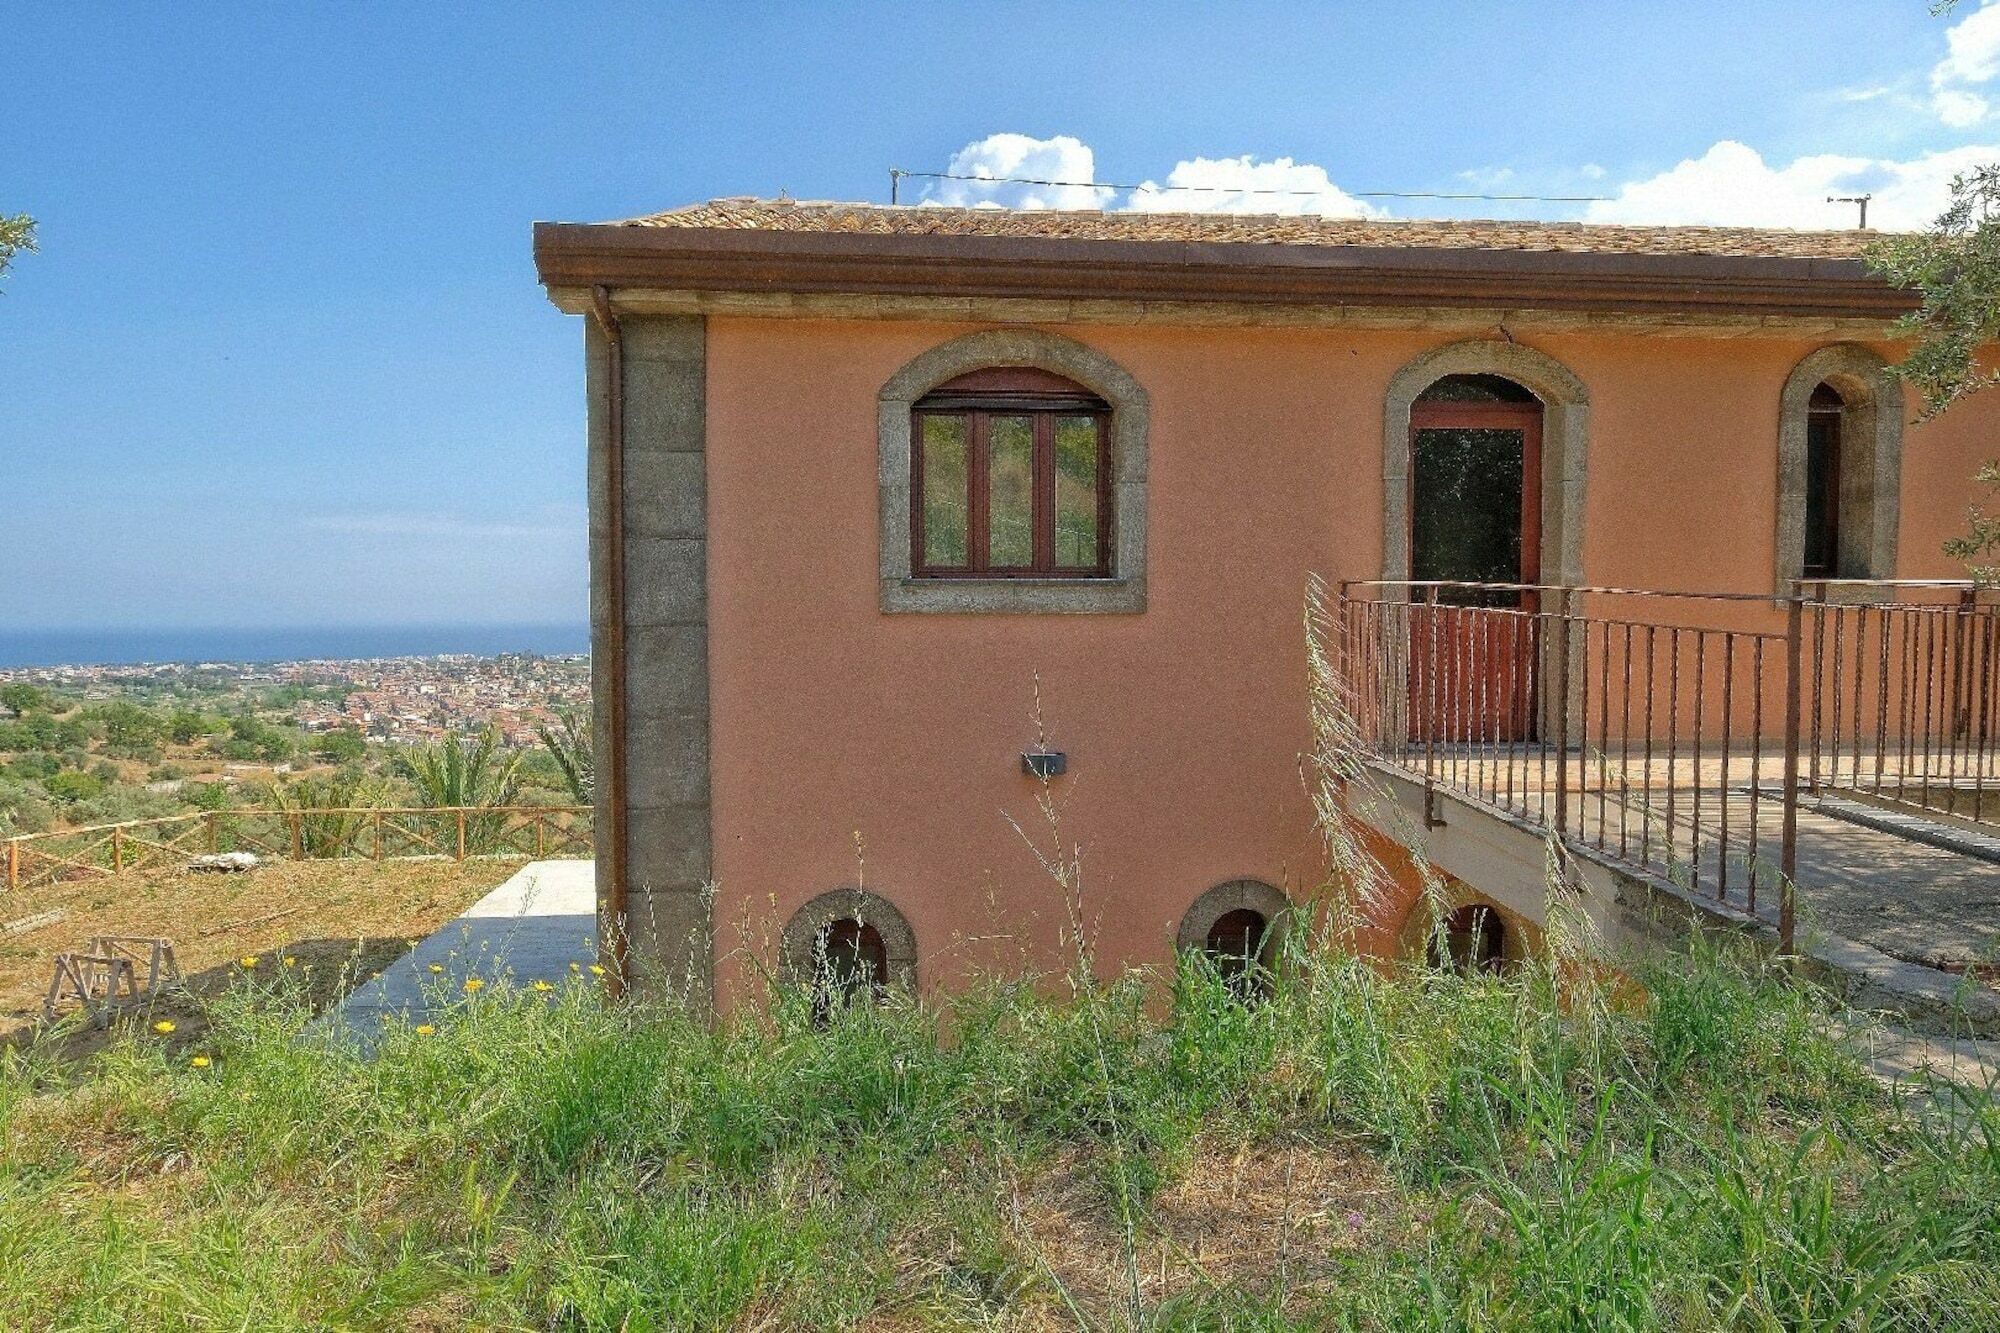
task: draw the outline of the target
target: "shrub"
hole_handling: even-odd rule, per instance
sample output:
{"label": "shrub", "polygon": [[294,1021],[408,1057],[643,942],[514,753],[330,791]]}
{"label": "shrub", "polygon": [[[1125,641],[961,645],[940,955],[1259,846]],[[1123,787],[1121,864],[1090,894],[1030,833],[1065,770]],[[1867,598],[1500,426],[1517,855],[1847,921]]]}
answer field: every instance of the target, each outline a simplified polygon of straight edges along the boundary
{"label": "shrub", "polygon": [[183,813],[184,805],[177,796],[164,793],[153,793],[137,787],[117,785],[106,787],[100,794],[79,800],[70,807],[69,816],[73,822],[81,824],[104,824],[163,817]]}
{"label": "shrub", "polygon": [[77,769],[72,769],[57,773],[43,781],[42,785],[51,797],[67,803],[73,803],[93,798],[102,793],[106,785],[104,779],[96,773]]}
{"label": "shrub", "polygon": [[30,834],[45,831],[53,827],[56,820],[56,808],[43,789],[32,783],[10,779],[0,779],[0,835]]}

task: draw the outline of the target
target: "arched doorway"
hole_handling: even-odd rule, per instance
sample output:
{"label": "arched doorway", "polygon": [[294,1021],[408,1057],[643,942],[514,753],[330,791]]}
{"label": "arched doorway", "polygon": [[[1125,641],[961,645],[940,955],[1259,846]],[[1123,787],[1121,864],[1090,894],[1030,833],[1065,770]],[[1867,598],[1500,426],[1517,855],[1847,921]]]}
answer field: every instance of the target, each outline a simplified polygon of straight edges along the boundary
{"label": "arched doorway", "polygon": [[1807,415],[1802,573],[1808,578],[1839,578],[1842,565],[1840,535],[1842,427],[1847,404],[1833,384],[1822,381],[1810,392]]}
{"label": "arched doorway", "polygon": [[1529,389],[1501,375],[1469,373],[1445,375],[1424,389],[1411,404],[1408,466],[1410,579],[1439,585],[1413,591],[1410,682],[1413,729],[1420,738],[1447,741],[1511,741],[1531,738],[1535,722],[1533,592],[1456,584],[1534,585],[1540,578],[1543,404]]}
{"label": "arched doorway", "polygon": [[1796,578],[1892,578],[1895,572],[1904,422],[1903,386],[1875,350],[1850,342],[1821,347],[1803,357],[1788,376],[1780,396],[1775,587],[1784,594]]}

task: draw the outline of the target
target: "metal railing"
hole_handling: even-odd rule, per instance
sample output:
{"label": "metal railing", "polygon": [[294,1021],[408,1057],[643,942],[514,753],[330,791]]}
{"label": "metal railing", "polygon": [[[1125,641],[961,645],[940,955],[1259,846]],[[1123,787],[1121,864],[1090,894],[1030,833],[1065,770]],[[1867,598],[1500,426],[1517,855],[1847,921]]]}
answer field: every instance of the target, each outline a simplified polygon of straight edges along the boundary
{"label": "metal railing", "polygon": [[1341,585],[1334,636],[1356,726],[1368,751],[1423,781],[1426,820],[1437,819],[1437,793],[1447,790],[1558,833],[1568,844],[1755,914],[1775,915],[1783,947],[1791,948],[1800,801],[1843,796],[1971,824],[2000,824],[2000,593],[1962,581],[1808,580],[1785,596],[1455,582],[1352,582]]}
{"label": "metal railing", "polygon": [[1437,793],[1448,790],[1559,834],[1565,843],[1751,913],[1775,917],[1783,949],[1792,948],[1803,635],[1802,599],[1593,587],[1412,582],[1344,584],[1337,604],[1339,657],[1363,744],[1378,758],[1422,779],[1426,821],[1438,819]]}
{"label": "metal railing", "polygon": [[1809,581],[1801,585],[1809,620],[1806,784],[1811,790],[1921,811],[1932,817],[1978,824],[2000,824],[2000,604],[2000,590],[1961,582]]}
{"label": "metal railing", "polygon": [[247,851],[271,858],[302,860],[350,857],[377,860],[419,858],[462,860],[476,856],[541,857],[592,852],[591,806],[362,807],[289,810],[229,810],[202,812],[10,837],[0,843],[8,891],[176,865],[202,853]]}

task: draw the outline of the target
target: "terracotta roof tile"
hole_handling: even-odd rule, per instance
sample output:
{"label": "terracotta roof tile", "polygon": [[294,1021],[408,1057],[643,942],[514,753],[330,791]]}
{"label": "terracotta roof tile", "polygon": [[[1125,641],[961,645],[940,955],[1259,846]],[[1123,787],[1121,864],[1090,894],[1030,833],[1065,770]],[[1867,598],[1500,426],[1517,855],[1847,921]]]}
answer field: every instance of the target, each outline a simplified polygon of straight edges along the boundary
{"label": "terracotta roof tile", "polygon": [[1318,216],[1019,210],[728,198],[620,221],[620,226],[840,234],[1047,238],[1124,241],[1195,242],[1314,246],[1826,259],[1857,259],[1881,233],[1861,230],[1815,231],[1717,227],[1608,225],[1569,222],[1333,219]]}

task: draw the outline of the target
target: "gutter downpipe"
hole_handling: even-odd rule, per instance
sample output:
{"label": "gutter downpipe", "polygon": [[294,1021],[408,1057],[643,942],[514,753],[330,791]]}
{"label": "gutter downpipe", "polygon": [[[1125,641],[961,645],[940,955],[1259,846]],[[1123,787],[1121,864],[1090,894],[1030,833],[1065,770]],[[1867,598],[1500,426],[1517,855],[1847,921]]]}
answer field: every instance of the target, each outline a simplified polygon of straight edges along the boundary
{"label": "gutter downpipe", "polygon": [[607,344],[606,464],[608,469],[606,492],[605,649],[607,734],[595,739],[604,763],[597,766],[597,780],[606,784],[602,794],[609,825],[604,846],[609,862],[601,911],[599,951],[609,974],[613,996],[622,995],[628,982],[627,913],[628,823],[626,805],[626,569],[624,527],[624,413],[625,383],[621,326],[612,307],[609,288],[599,284],[591,289],[592,312]]}

